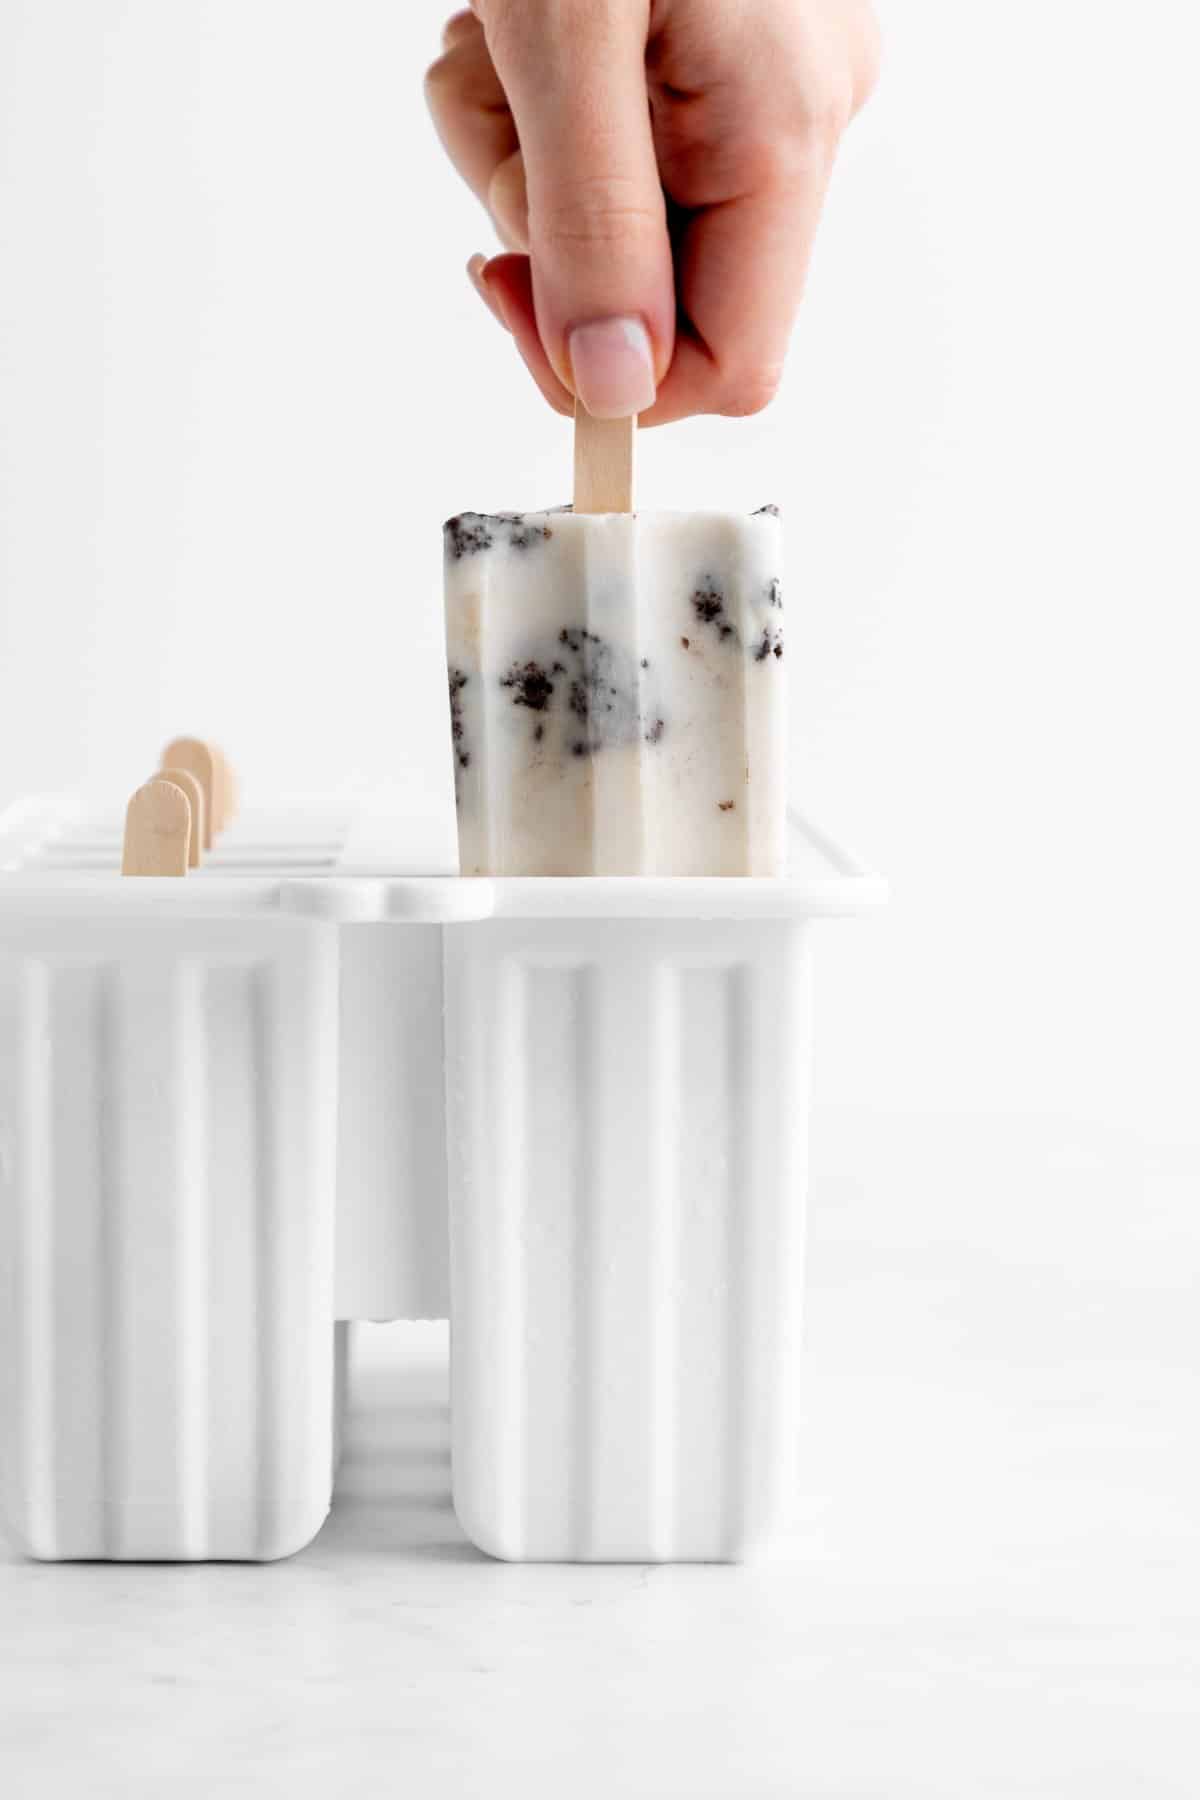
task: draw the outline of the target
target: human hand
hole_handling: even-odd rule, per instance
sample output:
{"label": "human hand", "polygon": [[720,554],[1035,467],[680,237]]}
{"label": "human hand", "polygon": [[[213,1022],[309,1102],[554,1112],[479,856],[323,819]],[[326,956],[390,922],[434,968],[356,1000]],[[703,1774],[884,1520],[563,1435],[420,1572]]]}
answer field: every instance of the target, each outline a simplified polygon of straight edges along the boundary
{"label": "human hand", "polygon": [[438,133],[456,167],[487,208],[509,254],[472,258],[468,269],[483,298],[514,339],[542,393],[558,411],[571,412],[575,397],[600,418],[639,414],[647,426],[698,413],[753,414],[768,403],[777,387],[838,142],[877,78],[878,38],[869,0],[474,0],[444,28],[444,52],[426,76],[426,92]]}

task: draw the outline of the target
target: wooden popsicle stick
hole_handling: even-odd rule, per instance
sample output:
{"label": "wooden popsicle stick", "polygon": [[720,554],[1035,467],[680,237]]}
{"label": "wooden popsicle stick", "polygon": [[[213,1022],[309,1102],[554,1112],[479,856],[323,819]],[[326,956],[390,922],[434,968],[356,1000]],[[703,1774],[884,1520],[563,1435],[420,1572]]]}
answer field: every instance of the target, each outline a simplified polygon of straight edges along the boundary
{"label": "wooden popsicle stick", "polygon": [[235,772],[228,758],[220,747],[214,744],[211,747],[216,768],[214,772],[216,817],[214,821],[214,834],[227,830],[237,813],[237,782]]}
{"label": "wooden popsicle stick", "polygon": [[178,738],[170,743],[162,753],[162,767],[181,767],[194,774],[202,787],[204,803],[204,814],[201,838],[204,851],[211,850],[213,840],[213,815],[216,765],[212,751],[206,743],[194,738]]}
{"label": "wooden popsicle stick", "polygon": [[172,781],[157,777],[135,791],[127,807],[122,864],[122,876],[186,876],[192,825],[191,808],[187,793]]}
{"label": "wooden popsicle stick", "polygon": [[578,514],[627,513],[633,510],[635,445],[637,422],[635,417],[607,420],[593,418],[576,400],[574,442],[574,512]]}
{"label": "wooden popsicle stick", "polygon": [[214,842],[226,825],[225,808],[226,778],[224,757],[218,745],[209,741],[208,746],[213,762],[212,816],[212,834]]}
{"label": "wooden popsicle stick", "polygon": [[191,829],[189,837],[188,867],[193,868],[200,866],[204,828],[204,799],[203,790],[197,777],[189,770],[176,766],[164,768],[158,772],[158,779],[168,780],[183,790],[189,801],[191,813]]}

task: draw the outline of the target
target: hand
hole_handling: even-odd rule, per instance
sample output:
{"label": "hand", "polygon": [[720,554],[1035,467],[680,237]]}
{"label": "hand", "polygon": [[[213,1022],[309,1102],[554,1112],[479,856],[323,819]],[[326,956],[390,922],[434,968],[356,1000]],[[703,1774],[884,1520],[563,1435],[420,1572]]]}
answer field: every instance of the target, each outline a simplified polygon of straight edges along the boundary
{"label": "hand", "polygon": [[444,53],[427,73],[426,92],[439,134],[457,168],[488,209],[509,255],[472,258],[468,269],[487,304],[512,334],[542,393],[559,411],[571,412],[575,395],[600,418],[640,414],[645,425],[699,413],[750,414],[766,406],[777,388],[839,139],[877,78],[878,40],[869,0],[475,0],[444,28]]}

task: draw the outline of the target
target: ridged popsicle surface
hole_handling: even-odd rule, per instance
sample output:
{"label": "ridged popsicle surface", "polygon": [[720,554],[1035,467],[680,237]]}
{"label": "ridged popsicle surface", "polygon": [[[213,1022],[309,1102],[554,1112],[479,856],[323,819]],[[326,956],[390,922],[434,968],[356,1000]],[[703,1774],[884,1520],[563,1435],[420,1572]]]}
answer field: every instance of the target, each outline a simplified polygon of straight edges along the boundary
{"label": "ridged popsicle surface", "polygon": [[461,871],[466,875],[778,875],[784,870],[787,743],[780,521],[773,508],[754,514],[574,515],[568,512],[456,516],[445,527],[445,592],[448,670]]}

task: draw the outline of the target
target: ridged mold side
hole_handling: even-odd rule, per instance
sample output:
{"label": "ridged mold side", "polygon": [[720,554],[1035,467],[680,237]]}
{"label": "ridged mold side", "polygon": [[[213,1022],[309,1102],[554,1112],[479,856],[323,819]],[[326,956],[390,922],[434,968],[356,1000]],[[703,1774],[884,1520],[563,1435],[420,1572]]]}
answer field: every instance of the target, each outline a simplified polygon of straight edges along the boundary
{"label": "ridged mold side", "polygon": [[465,1529],[484,1548],[506,1558],[548,1560],[731,1560],[745,1555],[770,1532],[789,1483],[802,1228],[807,1013],[803,929],[795,925],[542,923],[452,929],[447,942],[447,1078],[450,1121],[455,1497]]}
{"label": "ridged mold side", "polygon": [[319,1526],[328,1505],[332,1395],[332,1129],[321,1108],[334,1076],[325,1047],[335,995],[332,964],[304,929],[275,926],[270,940],[215,926],[207,944],[161,930],[87,957],[71,942],[0,956],[0,1266],[2,1276],[0,1449],[6,1522],[20,1544],[39,1558],[185,1559],[274,1557],[299,1547]]}

